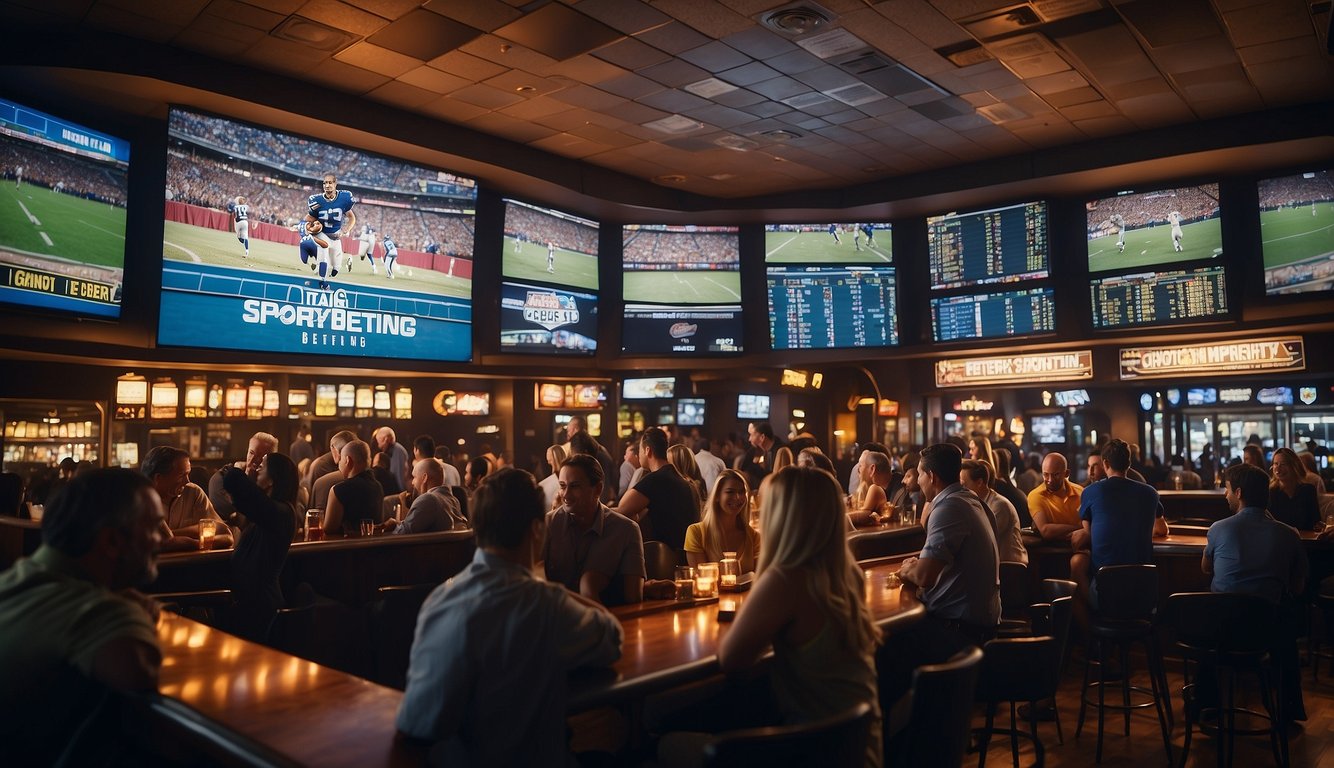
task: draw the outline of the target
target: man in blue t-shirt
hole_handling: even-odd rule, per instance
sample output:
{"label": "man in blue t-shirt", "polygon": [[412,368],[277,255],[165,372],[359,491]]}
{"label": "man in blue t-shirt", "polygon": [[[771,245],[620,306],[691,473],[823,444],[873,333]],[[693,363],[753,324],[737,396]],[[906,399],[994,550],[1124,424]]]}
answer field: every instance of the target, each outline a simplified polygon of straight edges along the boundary
{"label": "man in blue t-shirt", "polygon": [[1169,531],[1157,493],[1152,487],[1125,477],[1130,465],[1130,448],[1124,441],[1113,439],[1101,451],[1102,464],[1107,477],[1086,487],[1081,494],[1080,515],[1083,527],[1072,534],[1071,576],[1079,586],[1078,592],[1083,601],[1076,601],[1078,615],[1083,622],[1085,606],[1096,605],[1096,575],[1099,568],[1106,566],[1150,563],[1152,556],[1152,538],[1167,536]]}

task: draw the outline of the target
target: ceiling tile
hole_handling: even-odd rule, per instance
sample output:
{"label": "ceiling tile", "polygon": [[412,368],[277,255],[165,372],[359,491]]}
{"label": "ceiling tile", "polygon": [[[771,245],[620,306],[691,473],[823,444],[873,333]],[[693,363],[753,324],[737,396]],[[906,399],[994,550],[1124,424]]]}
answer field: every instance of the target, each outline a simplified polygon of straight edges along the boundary
{"label": "ceiling tile", "polygon": [[598,84],[599,88],[608,92],[624,98],[634,100],[663,90],[664,86],[650,79],[631,73],[627,73],[619,77],[604,81]]}
{"label": "ceiling tile", "polygon": [[1033,91],[1041,95],[1088,86],[1087,80],[1077,72],[1071,70],[1026,80],[1025,84]]}
{"label": "ceiling tile", "polygon": [[683,112],[690,109],[695,109],[710,105],[709,101],[689,93],[677,90],[664,90],[635,99],[640,103],[669,112]]}
{"label": "ceiling tile", "polygon": [[696,0],[653,0],[654,7],[686,23],[698,30],[702,30],[715,37],[721,37],[744,30],[752,26],[754,22],[722,5]]}
{"label": "ceiling tile", "polygon": [[459,101],[448,97],[442,97],[437,100],[421,107],[419,111],[426,115],[436,117],[454,123],[462,123],[489,111],[488,109]]}
{"label": "ceiling tile", "polygon": [[559,3],[550,3],[522,16],[517,20],[495,30],[495,35],[506,40],[510,40],[558,61],[563,61],[602,47],[622,38],[624,34],[590,17]]}
{"label": "ceiling tile", "polygon": [[508,69],[492,62],[461,51],[453,51],[428,62],[430,66],[454,76],[475,82],[479,82],[507,71]]}
{"label": "ceiling tile", "polygon": [[791,110],[783,104],[772,101],[766,100],[754,104],[745,106],[739,109],[760,118],[768,118],[783,114]]}
{"label": "ceiling tile", "polygon": [[411,110],[431,102],[438,98],[440,94],[398,81],[392,81],[366,93],[369,97],[378,101]]}
{"label": "ceiling tile", "polygon": [[652,28],[672,22],[671,18],[645,3],[622,0],[583,0],[577,4],[580,11],[628,35],[635,35]]}
{"label": "ceiling tile", "polygon": [[778,56],[766,59],[764,63],[781,73],[791,75],[811,70],[826,65],[821,59],[801,49],[798,49]]}
{"label": "ceiling tile", "polygon": [[1078,104],[1084,104],[1100,100],[1101,96],[1097,90],[1090,87],[1085,87],[1043,94],[1043,98],[1050,104],[1059,109]]}
{"label": "ceiling tile", "polygon": [[299,10],[299,15],[351,33],[364,36],[372,34],[388,24],[389,20],[336,0],[310,0]]}
{"label": "ceiling tile", "polygon": [[527,120],[532,120],[572,109],[572,105],[544,96],[536,96],[500,109],[500,112],[515,118]]}
{"label": "ceiling tile", "polygon": [[337,60],[393,78],[397,77],[422,65],[423,61],[365,42],[352,45],[334,55]]}
{"label": "ceiling tile", "polygon": [[465,44],[481,35],[482,31],[424,9],[420,9],[406,14],[367,38],[367,42],[425,61],[434,59]]}
{"label": "ceiling tile", "polygon": [[753,121],[753,116],[748,113],[715,104],[708,104],[705,106],[693,109],[686,113],[690,116],[703,122],[723,128],[729,128]]}
{"label": "ceiling tile", "polygon": [[296,12],[307,0],[243,0],[248,4],[286,16]]}
{"label": "ceiling tile", "polygon": [[712,97],[712,101],[722,105],[737,108],[747,107],[762,102],[767,101],[766,97],[745,89],[740,88]]}
{"label": "ceiling tile", "polygon": [[610,147],[599,143],[592,142],[572,134],[563,133],[554,135],[531,142],[531,146],[560,155],[573,158],[579,158],[605,151]]}
{"label": "ceiling tile", "polygon": [[[1266,104],[1273,106],[1307,102],[1313,97],[1328,99],[1334,97],[1334,75],[1329,57],[1313,54],[1305,57],[1263,63],[1248,67],[1249,76],[1260,92]],[[1308,81],[1309,72],[1325,72],[1323,86],[1314,85]]]}
{"label": "ceiling tile", "polygon": [[782,74],[760,62],[752,62],[745,65],[716,73],[718,78],[738,86],[746,86],[753,83],[774,78]]}
{"label": "ceiling tile", "polygon": [[187,26],[202,12],[205,6],[209,4],[209,0],[103,0],[103,5],[119,9],[154,20],[163,25]]}
{"label": "ceiling tile", "polygon": [[[801,50],[790,41],[763,26],[756,25],[721,38],[722,42],[756,59],[767,59],[787,53]],[[766,5],[772,6],[771,0],[761,0]]]}
{"label": "ceiling tile", "polygon": [[445,94],[469,85],[471,81],[442,71],[430,66],[421,66],[398,77],[399,81],[440,94]]}
{"label": "ceiling tile", "polygon": [[1297,58],[1305,58],[1319,54],[1319,50],[1312,39],[1307,37],[1262,44],[1238,49],[1238,53],[1244,65],[1248,67],[1271,62]]}
{"label": "ceiling tile", "polygon": [[751,85],[749,89],[775,100],[782,100],[811,90],[805,85],[789,77],[779,77]]}
{"label": "ceiling tile", "polygon": [[523,143],[528,143],[556,134],[556,130],[522,119],[503,115],[497,112],[491,112],[473,118],[467,122],[468,126],[487,133],[498,135],[511,140]]}
{"label": "ceiling tile", "polygon": [[637,34],[636,38],[669,54],[675,55],[685,51],[708,43],[710,39],[691,28],[677,21],[672,21]]}
{"label": "ceiling tile", "polygon": [[512,92],[503,91],[483,84],[474,84],[451,93],[447,98],[491,110],[499,109],[522,100],[522,97]]}
{"label": "ceiling tile", "polygon": [[[323,61],[319,66],[308,70],[310,79],[334,89],[350,93],[365,93],[389,81],[385,75],[331,59]],[[260,55],[271,61],[275,60],[272,55],[264,50],[263,43],[246,54],[249,56]]]}
{"label": "ceiling tile", "polygon": [[627,102],[617,107],[616,114],[627,122],[633,124],[643,124],[666,117],[669,113],[635,102]]}
{"label": "ceiling tile", "polygon": [[714,41],[702,46],[679,53],[679,57],[711,72],[716,73],[742,66],[753,61],[750,57],[718,41]]}
{"label": "ceiling tile", "polygon": [[176,23],[164,23],[151,18],[108,6],[98,4],[90,10],[85,18],[88,23],[94,26],[142,39],[165,43],[182,31],[184,25]]}
{"label": "ceiling tile", "polygon": [[668,87],[680,87],[709,77],[710,73],[684,61],[672,60],[667,62],[638,70],[639,74],[659,82]]}
{"label": "ceiling tile", "polygon": [[1262,5],[1243,8],[1224,15],[1224,23],[1234,44],[1238,47],[1243,47],[1310,35],[1311,15],[1306,5],[1288,2],[1272,2]]}
{"label": "ceiling tile", "polygon": [[455,20],[471,27],[490,32],[520,17],[522,11],[498,0],[431,0],[425,4],[424,8]]}
{"label": "ceiling tile", "polygon": [[554,93],[552,98],[577,106],[596,111],[607,111],[612,110],[626,102],[623,98],[591,86],[581,85]]}
{"label": "ceiling tile", "polygon": [[596,50],[592,55],[598,58],[630,70],[637,70],[670,61],[671,57],[667,54],[634,38],[627,38]]}
{"label": "ceiling tile", "polygon": [[1120,115],[1111,103],[1099,99],[1094,101],[1067,106],[1060,109],[1060,113],[1067,119],[1073,122],[1098,118],[1105,118]]}
{"label": "ceiling tile", "polygon": [[546,68],[556,63],[555,59],[521,45],[518,45],[489,33],[470,42],[461,48],[464,52],[500,65],[506,68],[517,68],[532,72],[542,71]]}

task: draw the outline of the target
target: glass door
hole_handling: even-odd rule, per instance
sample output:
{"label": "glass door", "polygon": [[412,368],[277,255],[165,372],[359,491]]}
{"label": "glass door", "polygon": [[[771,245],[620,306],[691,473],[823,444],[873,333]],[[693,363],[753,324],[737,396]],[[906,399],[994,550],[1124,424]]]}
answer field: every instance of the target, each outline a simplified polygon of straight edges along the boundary
{"label": "glass door", "polygon": [[1275,449],[1275,434],[1274,415],[1272,411],[1256,413],[1219,413],[1217,417],[1217,428],[1219,437],[1218,454],[1224,466],[1234,458],[1240,459],[1245,445],[1249,442],[1259,442],[1267,457]]}

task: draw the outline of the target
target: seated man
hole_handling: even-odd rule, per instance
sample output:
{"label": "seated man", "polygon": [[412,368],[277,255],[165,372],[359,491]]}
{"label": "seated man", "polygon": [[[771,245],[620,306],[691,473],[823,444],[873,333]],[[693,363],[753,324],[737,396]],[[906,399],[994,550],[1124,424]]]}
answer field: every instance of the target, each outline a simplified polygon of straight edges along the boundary
{"label": "seated man", "polygon": [[348,430],[344,430],[336,433],[330,440],[330,453],[326,455],[331,457],[333,467],[328,471],[313,475],[311,479],[312,488],[309,500],[309,507],[323,510],[327,508],[329,493],[333,486],[341,482],[345,479],[338,468],[341,462],[341,451],[349,443],[357,439],[356,434]]}
{"label": "seated man", "polygon": [[[253,476],[262,464],[264,457],[278,449],[278,439],[271,434],[261,431],[254,434],[249,440],[247,454],[244,460],[235,462],[233,466],[246,471]],[[219,471],[209,479],[208,496],[218,516],[230,525],[241,526],[245,522],[240,520],[230,498],[223,488],[223,472]]]}
{"label": "seated man", "polygon": [[1022,539],[1018,515],[1013,505],[1004,497],[994,491],[992,485],[994,478],[990,464],[980,460],[963,460],[959,481],[963,487],[973,492],[986,506],[991,513],[998,546],[998,556],[1002,562],[1015,562],[1028,563],[1028,554]]}
{"label": "seated man", "polygon": [[383,489],[369,470],[370,452],[368,444],[358,439],[346,444],[341,452],[340,471],[345,479],[331,489],[324,523],[325,534],[332,536],[356,536],[360,534],[360,521],[366,519],[379,523],[382,517]]}
{"label": "seated man", "polygon": [[[390,534],[421,533],[452,530],[456,526],[466,529],[467,523],[461,514],[459,501],[443,483],[444,473],[442,463],[433,458],[423,458],[415,461],[412,472],[412,490],[416,495],[402,520],[390,518],[381,527]],[[411,492],[405,491],[399,494],[400,509],[408,507]]]}
{"label": "seated man", "polygon": [[664,541],[674,552],[683,553],[686,528],[700,519],[700,502],[697,493],[667,458],[668,438],[661,428],[651,427],[641,435],[640,462],[648,471],[644,478],[621,498],[617,511],[640,524],[641,530],[648,530],[650,539]]}
{"label": "seated man", "polygon": [[600,503],[604,481],[601,464],[595,457],[584,454],[573,454],[559,470],[559,489],[563,504],[547,514],[547,534],[542,552],[546,580],[562,584],[585,597],[609,606],[641,602],[646,571],[643,541],[637,524]]}
{"label": "seated man", "polygon": [[199,523],[201,519],[210,518],[217,520],[214,548],[223,549],[230,548],[234,542],[230,528],[219,517],[203,489],[188,480],[191,468],[189,456],[184,450],[170,446],[157,446],[148,452],[141,464],[141,471],[151,482],[166,512],[161,551],[179,551],[196,550],[199,546]]}
{"label": "seated man", "polygon": [[567,673],[578,666],[611,664],[621,656],[622,631],[617,619],[597,602],[534,576],[532,554],[539,549],[545,531],[543,497],[529,473],[507,467],[485,478],[472,500],[472,518],[478,545],[471,564],[428,596],[419,615],[404,693],[395,723],[405,736],[442,742],[442,763],[480,766],[565,764],[568,753],[565,728]]}
{"label": "seated man", "polygon": [[155,627],[156,605],[133,589],[151,583],[157,576],[156,559],[164,517],[161,504],[148,479],[126,469],[97,469],[71,480],[46,504],[40,548],[0,575],[0,747],[0,765],[53,765],[75,732],[96,707],[105,688],[126,691],[151,691],[156,688],[161,658]]}
{"label": "seated man", "polygon": [[1069,473],[1067,461],[1061,453],[1051,452],[1042,461],[1042,482],[1029,493],[1027,500],[1035,527],[1044,540],[1069,540],[1072,533],[1081,528],[1079,512],[1082,487],[1068,480]]}

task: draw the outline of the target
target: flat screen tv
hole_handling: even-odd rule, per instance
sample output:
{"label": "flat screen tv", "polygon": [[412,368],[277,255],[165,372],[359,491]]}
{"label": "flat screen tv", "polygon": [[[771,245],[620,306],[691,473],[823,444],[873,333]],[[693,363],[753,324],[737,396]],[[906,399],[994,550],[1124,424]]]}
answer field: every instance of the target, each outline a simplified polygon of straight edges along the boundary
{"label": "flat screen tv", "polygon": [[1126,190],[1107,197],[1086,202],[1088,268],[1090,273],[1133,269],[1221,257],[1222,251],[1219,193],[1218,183],[1141,192]]}
{"label": "flat screen tv", "polygon": [[4,183],[0,184],[0,302],[85,316],[114,319],[120,316],[125,254],[130,146],[128,141],[0,97],[0,149],[5,157],[0,167]]}
{"label": "flat screen tv", "polygon": [[1327,291],[1334,287],[1334,177],[1329,169],[1258,181],[1258,196],[1262,255],[1266,294],[1273,295]]}
{"label": "flat screen tv", "polygon": [[1092,278],[1090,285],[1093,327],[1098,330],[1145,326],[1173,325],[1222,319],[1229,315],[1229,308],[1224,267],[1219,265],[1182,270],[1158,271]]}
{"label": "flat screen tv", "polygon": [[[593,354],[596,349],[596,309],[598,290],[598,223],[566,213],[506,198],[502,262],[502,273],[505,283],[500,332],[502,349],[507,351]],[[517,305],[510,286],[525,285],[525,291],[548,288],[540,302],[553,295],[566,305],[554,312],[546,312],[541,306]],[[578,336],[578,343],[570,344],[572,334]]]}
{"label": "flat screen tv", "polygon": [[931,298],[933,339],[938,342],[962,341],[971,339],[1017,337],[1055,332],[1054,294],[1052,288],[1036,288],[1025,290]]}
{"label": "flat screen tv", "polygon": [[772,265],[767,268],[767,285],[769,300],[769,324],[771,347],[776,350],[811,349],[827,349],[894,346],[898,344],[896,273],[892,265]]}
{"label": "flat screen tv", "polygon": [[476,186],[474,180],[339,145],[173,107],[169,113],[163,280],[158,337],[160,344],[283,353],[302,353],[454,361],[471,359],[472,279]]}
{"label": "flat screen tv", "polygon": [[501,284],[500,345],[503,351],[593,355],[597,351],[597,298],[595,294],[533,283],[505,281]]}
{"label": "flat screen tv", "polygon": [[707,401],[703,398],[679,398],[676,403],[676,425],[681,426],[704,426]]}
{"label": "flat screen tv", "polygon": [[845,222],[817,224],[773,224],[765,226],[765,260],[767,264],[892,264],[892,228],[889,222]]}
{"label": "flat screen tv", "polygon": [[740,394],[738,397],[737,418],[743,420],[765,420],[769,418],[770,408],[770,396],[758,394]]}
{"label": "flat screen tv", "polygon": [[1061,414],[1037,415],[1030,417],[1030,432],[1033,442],[1044,444],[1064,444],[1066,440],[1065,416]]}
{"label": "flat screen tv", "polygon": [[629,354],[662,355],[738,353],[743,351],[743,336],[738,228],[730,227],[658,225],[626,225],[623,230],[623,295],[622,352]]}
{"label": "flat screen tv", "polygon": [[943,290],[978,285],[1016,282],[1049,277],[1048,205],[1042,200],[962,213],[949,213],[927,219],[930,288]]}
{"label": "flat screen tv", "polygon": [[623,381],[622,388],[622,399],[663,399],[675,397],[675,377],[654,377],[652,378],[628,378]]}

